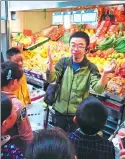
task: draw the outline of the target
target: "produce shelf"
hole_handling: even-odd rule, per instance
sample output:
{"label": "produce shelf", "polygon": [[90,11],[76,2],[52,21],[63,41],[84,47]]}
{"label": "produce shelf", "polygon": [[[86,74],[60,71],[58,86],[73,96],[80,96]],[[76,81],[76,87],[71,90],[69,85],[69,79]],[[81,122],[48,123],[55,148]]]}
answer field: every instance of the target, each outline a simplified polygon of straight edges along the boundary
{"label": "produce shelf", "polygon": [[42,44],[43,44],[51,39],[49,38],[45,38],[45,40],[42,40],[42,41],[35,44],[27,48],[24,49],[26,50],[32,50],[41,45]]}

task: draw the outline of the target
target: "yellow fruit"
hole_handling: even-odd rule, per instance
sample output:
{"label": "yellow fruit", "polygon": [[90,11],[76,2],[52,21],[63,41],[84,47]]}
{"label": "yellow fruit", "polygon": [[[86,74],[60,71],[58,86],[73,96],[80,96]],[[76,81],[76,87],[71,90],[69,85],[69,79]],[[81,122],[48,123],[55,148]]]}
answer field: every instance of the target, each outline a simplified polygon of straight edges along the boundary
{"label": "yellow fruit", "polygon": [[113,55],[108,55],[108,58],[111,58],[112,56]]}
{"label": "yellow fruit", "polygon": [[117,59],[118,58],[119,58],[120,55],[118,53],[113,56]]}
{"label": "yellow fruit", "polygon": [[89,34],[89,30],[87,29],[86,28],[84,32],[88,34]]}
{"label": "yellow fruit", "polygon": [[92,29],[91,28],[89,33],[91,34],[94,34],[94,30]]}
{"label": "yellow fruit", "polygon": [[60,58],[56,57],[53,59],[55,63],[59,61],[59,59]]}
{"label": "yellow fruit", "polygon": [[115,55],[114,52],[111,56],[111,58],[115,58],[116,53]]}
{"label": "yellow fruit", "polygon": [[124,54],[122,53],[117,53],[119,54],[121,59],[124,58]]}
{"label": "yellow fruit", "polygon": [[107,61],[111,61],[112,58],[107,58]]}
{"label": "yellow fruit", "polygon": [[123,59],[118,58],[117,61],[118,63],[123,61],[121,60]]}
{"label": "yellow fruit", "polygon": [[106,34],[105,33],[105,37],[108,37],[110,35]]}
{"label": "yellow fruit", "polygon": [[48,53],[44,52],[42,54],[41,52],[41,57],[46,58],[47,58],[47,54]]}

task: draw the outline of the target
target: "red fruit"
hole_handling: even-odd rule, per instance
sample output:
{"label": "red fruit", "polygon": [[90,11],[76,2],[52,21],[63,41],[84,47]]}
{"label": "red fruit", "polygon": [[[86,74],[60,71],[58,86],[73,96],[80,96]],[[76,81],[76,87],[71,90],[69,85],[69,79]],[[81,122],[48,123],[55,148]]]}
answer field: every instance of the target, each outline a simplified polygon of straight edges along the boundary
{"label": "red fruit", "polygon": [[73,122],[76,124],[77,123],[76,116],[73,118]]}
{"label": "red fruit", "polygon": [[105,19],[106,21],[110,21],[110,17],[108,15]]}
{"label": "red fruit", "polygon": [[103,58],[106,56],[103,54],[101,54],[100,57]]}

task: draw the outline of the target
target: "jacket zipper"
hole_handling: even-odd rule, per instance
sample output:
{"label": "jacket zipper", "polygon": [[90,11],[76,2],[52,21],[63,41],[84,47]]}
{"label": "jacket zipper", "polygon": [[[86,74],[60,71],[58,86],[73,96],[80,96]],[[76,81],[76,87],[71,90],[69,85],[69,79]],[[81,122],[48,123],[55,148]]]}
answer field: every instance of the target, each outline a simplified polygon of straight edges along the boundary
{"label": "jacket zipper", "polygon": [[82,69],[78,68],[78,71],[77,69],[75,73],[73,71],[73,77],[70,90],[70,95],[69,96],[67,109],[67,113],[66,113],[68,117],[68,112],[69,104],[71,93],[73,83],[74,79],[74,74],[79,71],[80,70]]}
{"label": "jacket zipper", "polygon": [[72,87],[74,79],[74,74],[73,72],[73,77],[71,85],[69,94],[70,94],[69,96],[67,109],[67,117],[68,115],[68,111],[70,98],[71,94]]}

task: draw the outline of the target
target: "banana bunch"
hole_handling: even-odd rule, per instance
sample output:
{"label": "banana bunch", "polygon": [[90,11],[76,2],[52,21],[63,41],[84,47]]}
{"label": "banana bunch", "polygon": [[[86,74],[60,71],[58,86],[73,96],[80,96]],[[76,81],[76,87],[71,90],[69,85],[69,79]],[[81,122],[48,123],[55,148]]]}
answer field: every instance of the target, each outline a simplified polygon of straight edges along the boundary
{"label": "banana bunch", "polygon": [[30,59],[34,57],[36,54],[36,52],[32,50],[25,50],[27,51],[23,51],[22,54],[24,58],[24,60]]}
{"label": "banana bunch", "polygon": [[39,55],[37,55],[32,58],[28,59],[24,61],[24,68],[28,70],[30,70],[41,73],[42,74],[46,72],[47,68],[46,62],[45,58],[43,58]]}
{"label": "banana bunch", "polygon": [[114,47],[115,45],[115,50],[119,53],[125,53],[125,36],[118,38],[115,42]]}
{"label": "banana bunch", "polygon": [[97,47],[98,49],[102,51],[102,50],[106,50],[113,47],[114,44],[116,40],[117,39],[113,36],[109,37],[108,37],[103,40]]}

